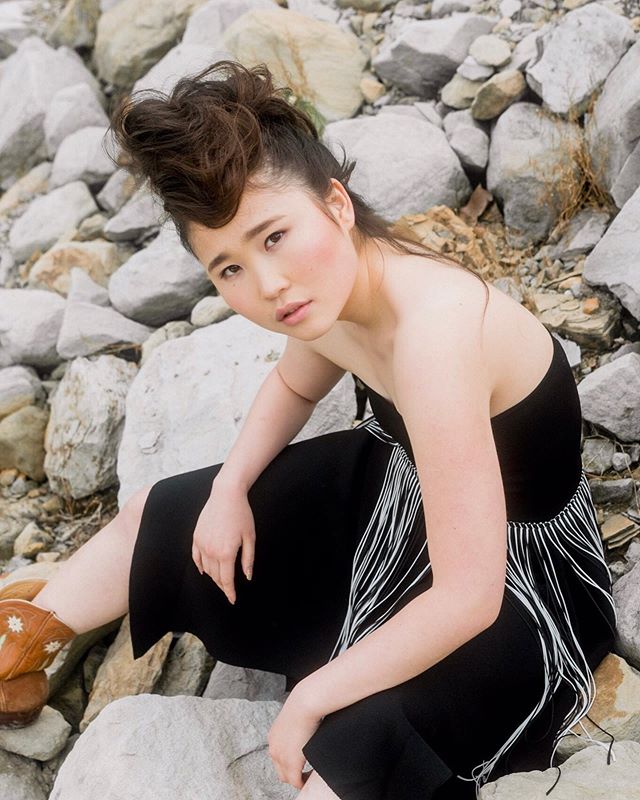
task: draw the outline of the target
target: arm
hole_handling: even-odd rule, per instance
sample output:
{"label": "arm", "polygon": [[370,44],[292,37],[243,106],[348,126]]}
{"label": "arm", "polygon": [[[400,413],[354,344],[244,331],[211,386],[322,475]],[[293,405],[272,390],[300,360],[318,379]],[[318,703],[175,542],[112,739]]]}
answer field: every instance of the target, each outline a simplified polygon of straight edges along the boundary
{"label": "arm", "polygon": [[482,353],[481,336],[469,324],[470,309],[457,303],[430,314],[430,323],[415,319],[398,330],[393,358],[395,396],[410,437],[421,489],[434,585],[408,603],[389,620],[299,683],[293,690],[308,707],[323,716],[367,696],[402,683],[423,672],[491,625],[497,617],[502,601],[506,568],[506,517],[504,493],[489,415],[490,388]]}
{"label": "arm", "polygon": [[215,479],[213,484],[237,487],[247,491],[268,464],[297,434],[308,420],[320,399],[325,396],[344,374],[344,370],[314,351],[307,343],[288,338],[284,353],[274,368],[263,382],[249,410],[240,432]]}

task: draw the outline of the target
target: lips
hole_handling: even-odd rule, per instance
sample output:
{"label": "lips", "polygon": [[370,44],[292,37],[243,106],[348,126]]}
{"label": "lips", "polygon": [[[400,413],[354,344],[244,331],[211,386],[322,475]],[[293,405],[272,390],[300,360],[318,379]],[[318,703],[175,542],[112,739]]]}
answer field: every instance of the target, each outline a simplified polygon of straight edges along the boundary
{"label": "lips", "polygon": [[302,301],[300,302],[296,302],[290,303],[281,308],[277,310],[276,315],[277,321],[281,321],[288,315],[292,313],[305,304],[309,301]]}

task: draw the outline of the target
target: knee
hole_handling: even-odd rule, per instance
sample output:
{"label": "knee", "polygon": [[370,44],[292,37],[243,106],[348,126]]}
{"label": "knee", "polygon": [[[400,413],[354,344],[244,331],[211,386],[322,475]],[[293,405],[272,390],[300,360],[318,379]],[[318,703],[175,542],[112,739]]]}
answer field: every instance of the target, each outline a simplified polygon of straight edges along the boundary
{"label": "knee", "polygon": [[150,484],[140,489],[130,496],[121,509],[118,515],[122,522],[125,531],[135,537],[139,529],[143,511],[149,494],[154,484]]}

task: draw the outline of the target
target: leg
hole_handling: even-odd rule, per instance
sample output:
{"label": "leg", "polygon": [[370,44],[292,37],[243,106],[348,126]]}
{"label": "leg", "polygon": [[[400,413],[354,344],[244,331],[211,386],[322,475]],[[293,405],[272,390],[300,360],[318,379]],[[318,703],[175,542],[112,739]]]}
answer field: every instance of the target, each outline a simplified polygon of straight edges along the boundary
{"label": "leg", "polygon": [[338,796],[333,792],[315,770],[313,770],[306,781],[304,787],[298,795],[298,800],[338,800]]}
{"label": "leg", "polygon": [[130,498],[115,518],[81,547],[67,560],[61,563],[60,568],[32,601],[37,606],[53,611],[60,619],[77,633],[87,632],[125,614],[128,609],[128,586],[132,555],[142,512],[150,487],[145,487]]}

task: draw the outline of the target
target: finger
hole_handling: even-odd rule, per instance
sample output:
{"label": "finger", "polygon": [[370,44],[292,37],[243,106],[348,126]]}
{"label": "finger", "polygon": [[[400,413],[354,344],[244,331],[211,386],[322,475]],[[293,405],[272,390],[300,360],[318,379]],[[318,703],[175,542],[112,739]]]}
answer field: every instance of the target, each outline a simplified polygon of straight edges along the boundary
{"label": "finger", "polygon": [[206,574],[208,574],[215,584],[222,590],[222,587],[220,583],[219,570],[219,565],[217,559],[210,557],[203,553],[202,556],[203,569]]}
{"label": "finger", "polygon": [[192,550],[192,558],[198,570],[201,575],[203,572],[203,568],[201,555],[199,550],[197,546],[193,545]]}
{"label": "finger", "polygon": [[220,562],[220,578],[222,587],[230,602],[235,604],[236,598],[234,585],[235,563],[235,559],[227,559]]}
{"label": "finger", "polygon": [[242,568],[244,573],[248,580],[251,580],[252,576],[255,550],[255,536],[248,535],[243,538],[242,549]]}

